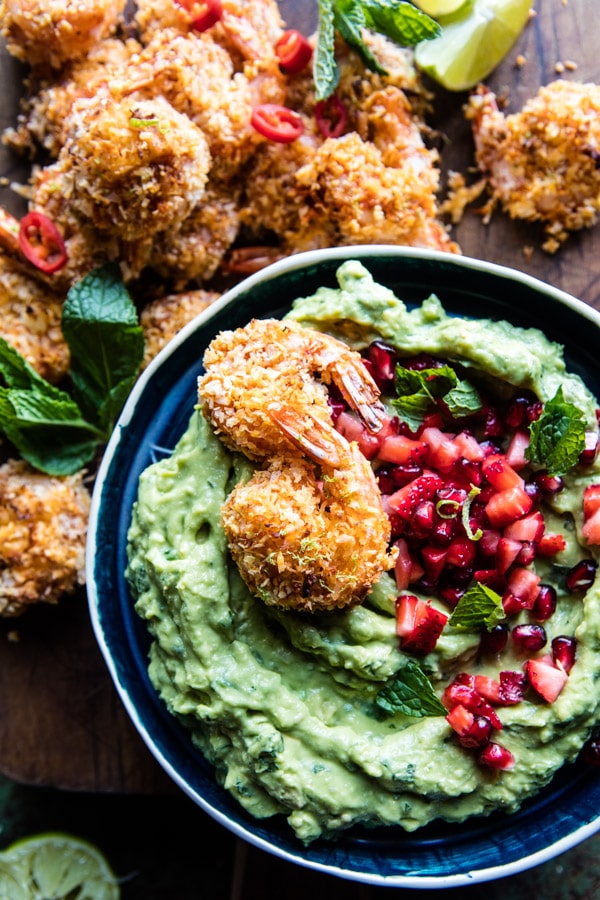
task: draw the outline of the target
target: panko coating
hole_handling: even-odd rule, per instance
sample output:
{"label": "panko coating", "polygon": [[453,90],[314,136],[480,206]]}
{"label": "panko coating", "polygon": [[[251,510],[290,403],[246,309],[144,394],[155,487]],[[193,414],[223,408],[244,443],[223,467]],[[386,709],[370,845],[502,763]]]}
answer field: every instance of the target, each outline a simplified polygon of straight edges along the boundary
{"label": "panko coating", "polygon": [[22,460],[12,459],[0,466],[0,616],[16,616],[23,612],[34,602],[56,603],[63,596],[84,583],[84,553],[90,502],[90,496],[81,474],[67,477],[52,477],[35,470]]}
{"label": "panko coating", "polygon": [[542,222],[547,237],[542,247],[549,252],[555,252],[572,232],[596,224],[600,210],[600,85],[558,80],[540,88],[536,96],[529,100],[520,112],[505,116],[500,110],[493,92],[482,86],[470,97],[466,115],[471,119],[475,141],[477,165],[485,177],[491,197],[488,213],[498,204],[511,218]]}
{"label": "panko coating", "polygon": [[141,368],[145,368],[158,353],[182,328],[220,297],[220,293],[213,291],[199,289],[194,291],[178,294],[174,294],[159,298],[145,305],[140,314],[140,324],[143,330],[145,343],[145,352]]}
{"label": "panko coating", "polygon": [[61,324],[62,304],[65,296],[54,292],[35,278],[29,276],[7,256],[0,253],[0,335],[18,351],[41,376],[52,383],[57,383],[66,375],[69,365],[69,349],[62,335]]}
{"label": "panko coating", "polygon": [[355,444],[349,445],[339,436],[346,446],[341,452],[342,461],[338,467],[318,466],[309,460],[282,457],[274,460],[266,469],[258,470],[248,482],[238,484],[222,506],[222,522],[232,556],[247,586],[268,605],[313,612],[350,606],[361,602],[381,575],[393,565],[393,555],[389,554],[390,522],[382,507],[381,496],[371,466]]}
{"label": "panko coating", "polygon": [[58,68],[67,61],[84,57],[95,44],[115,30],[125,6],[125,0],[0,0],[0,19],[2,23],[2,33],[12,54],[33,66],[49,66]]}
{"label": "panko coating", "polygon": [[[43,183],[52,182],[52,191],[49,195],[50,217],[54,218],[52,205],[55,201],[70,215],[92,225],[98,231],[124,242],[149,242],[156,233],[179,226],[203,195],[210,166],[210,156],[204,134],[186,117],[179,113],[162,97],[140,102],[133,97],[118,100],[106,90],[91,98],[81,98],[73,103],[69,132],[56,162],[45,169]],[[34,182],[32,197],[34,206],[41,206]]]}

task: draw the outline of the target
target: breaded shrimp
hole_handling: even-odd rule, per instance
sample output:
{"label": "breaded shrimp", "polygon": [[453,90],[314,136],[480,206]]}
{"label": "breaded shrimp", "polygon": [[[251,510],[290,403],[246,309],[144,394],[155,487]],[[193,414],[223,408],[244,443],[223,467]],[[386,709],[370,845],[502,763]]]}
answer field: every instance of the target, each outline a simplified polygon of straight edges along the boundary
{"label": "breaded shrimp", "polygon": [[52,477],[36,471],[23,461],[12,459],[0,466],[0,616],[15,616],[25,611],[30,604],[38,602],[56,603],[61,597],[84,583],[84,552],[90,501],[89,493],[83,482],[81,474],[67,477]]}
{"label": "breaded shrimp", "polygon": [[332,423],[326,385],[334,383],[372,431],[380,430],[382,424],[383,407],[379,400],[379,390],[365,367],[359,354],[337,339],[292,321],[254,319],[244,328],[222,332],[211,342],[204,355],[205,374],[198,379],[199,401],[207,417],[226,445],[242,452],[252,460],[262,460],[282,454],[289,456],[292,451],[289,439],[269,413],[275,406],[307,411],[307,432],[314,431],[314,420],[318,419],[324,427],[331,428]]}
{"label": "breaded shrimp", "polygon": [[28,275],[8,255],[0,254],[0,335],[17,350],[40,375],[52,383],[57,383],[66,375],[69,364],[69,351],[61,330],[61,315],[64,296],[54,291],[35,278]]}
{"label": "breaded shrimp", "polygon": [[[348,443],[332,429],[327,430],[316,418],[310,441],[314,446],[323,435],[325,452],[330,452],[335,441],[338,465],[316,465],[311,459],[278,457],[262,470],[258,470],[248,482],[239,484],[228,497],[222,509],[222,520],[232,556],[250,590],[267,604],[311,612],[336,609],[361,602],[382,573],[393,565],[393,556],[387,552],[390,535],[389,521],[382,508],[380,494],[371,467],[356,445]],[[285,413],[295,412],[304,419],[304,411],[287,409]]]}
{"label": "breaded shrimp", "polygon": [[83,58],[95,44],[115,30],[125,6],[125,0],[1,0],[0,5],[1,32],[6,40],[8,49],[12,54],[35,67],[48,66],[57,69],[70,60]]}
{"label": "breaded shrimp", "polygon": [[554,253],[568,237],[570,232],[595,225],[600,211],[600,86],[557,80],[540,89],[537,95],[526,103],[521,112],[506,116],[499,110],[495,95],[483,85],[470,98],[466,115],[472,120],[477,164],[486,179],[491,198],[488,213],[498,204],[511,218],[543,222],[546,238],[543,249]]}
{"label": "breaded shrimp", "polygon": [[220,296],[218,292],[199,289],[194,291],[176,294],[172,294],[153,300],[142,309],[140,316],[140,324],[144,332],[145,350],[142,368],[145,368],[154,357],[175,335],[185,325],[202,312]]}

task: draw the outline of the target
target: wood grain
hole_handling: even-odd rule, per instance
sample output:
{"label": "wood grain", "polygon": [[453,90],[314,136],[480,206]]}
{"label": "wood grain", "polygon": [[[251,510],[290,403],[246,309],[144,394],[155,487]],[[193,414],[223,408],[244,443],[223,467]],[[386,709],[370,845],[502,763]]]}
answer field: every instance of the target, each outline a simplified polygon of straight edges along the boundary
{"label": "wood grain", "polygon": [[[126,792],[171,791],[170,784],[131,725],[117,697],[96,646],[83,593],[56,608],[36,608],[18,621],[0,621],[0,771],[18,781],[82,790]],[[593,4],[586,0],[537,0],[537,15],[527,27],[514,50],[489,80],[491,87],[507,99],[508,110],[516,110],[545,83],[557,77],[556,64],[570,59],[578,65],[576,71],[568,71],[563,77],[584,81],[600,81],[599,27]],[[600,228],[573,236],[557,255],[549,256],[540,249],[542,238],[540,230],[511,221],[498,212],[486,227],[477,212],[469,211],[454,232],[464,254],[521,269],[577,296],[600,309]],[[442,168],[445,178],[450,169],[467,173],[472,165],[473,151],[470,131],[461,111],[467,97],[436,90],[433,124],[444,137]],[[3,101],[0,107],[0,125],[2,129],[16,121],[23,68],[0,49],[0,79]],[[307,0],[289,0],[280,4],[288,24],[309,31],[316,23],[316,4]],[[2,148],[0,152],[0,175],[10,180],[24,180],[24,164]],[[0,202],[17,212],[23,202],[0,186]],[[514,65],[519,53],[526,60],[522,67]],[[530,259],[523,253],[526,246],[535,248]]]}

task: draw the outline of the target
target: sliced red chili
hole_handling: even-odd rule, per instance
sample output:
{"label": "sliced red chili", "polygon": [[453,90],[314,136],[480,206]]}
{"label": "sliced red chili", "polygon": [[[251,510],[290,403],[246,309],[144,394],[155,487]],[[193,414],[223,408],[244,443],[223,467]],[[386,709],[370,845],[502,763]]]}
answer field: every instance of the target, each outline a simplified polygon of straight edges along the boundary
{"label": "sliced red chili", "polygon": [[291,143],[301,136],[304,130],[303,120],[299,114],[287,107],[274,104],[262,104],[253,108],[251,119],[251,124],[260,134],[272,141],[283,143]]}
{"label": "sliced red chili", "polygon": [[326,99],[318,102],[315,106],[315,118],[319,129],[324,138],[335,138],[340,137],[343,133],[347,124],[348,116],[345,106],[335,93]]}
{"label": "sliced red chili", "polygon": [[308,40],[298,31],[293,28],[284,32],[274,45],[275,52],[279,60],[280,67],[285,74],[295,74],[301,71],[309,62],[312,56],[313,50]]}
{"label": "sliced red chili", "polygon": [[223,13],[222,0],[175,0],[175,2],[189,13],[191,17],[191,27],[195,30],[200,32],[205,31],[217,23],[222,17]]}
{"label": "sliced red chili", "polygon": [[67,253],[63,239],[56,225],[45,215],[36,211],[31,211],[21,219],[19,229],[19,247],[26,259],[43,272],[50,275],[62,268],[67,262]]}

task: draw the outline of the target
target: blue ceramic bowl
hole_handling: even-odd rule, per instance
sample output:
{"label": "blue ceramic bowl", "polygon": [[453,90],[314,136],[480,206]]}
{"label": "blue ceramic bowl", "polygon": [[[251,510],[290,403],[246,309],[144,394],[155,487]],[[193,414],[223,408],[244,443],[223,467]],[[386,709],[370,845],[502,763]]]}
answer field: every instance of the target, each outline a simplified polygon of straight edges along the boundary
{"label": "blue ceramic bowl", "polygon": [[87,550],[87,579],[91,617],[96,636],[117,690],[132,720],[153,755],[175,783],[207,813],[239,837],[286,860],[341,877],[377,885],[420,888],[458,887],[509,875],[542,863],[574,846],[600,830],[600,773],[578,764],[566,765],[547,788],[513,815],[498,814],[457,825],[432,824],[410,835],[393,827],[378,830],[352,829],[334,842],[318,841],[306,848],[297,841],[283,817],[258,821],[249,816],[216,781],[212,769],[192,744],[186,729],[167,712],[147,676],[148,632],[135,612],[125,579],[126,538],[139,475],[146,466],[173,447],[186,428],[194,403],[203,350],[220,329],[242,326],[252,317],[281,316],[296,297],[310,295],[320,285],[338,286],[334,274],[344,259],[360,259],[376,278],[407,302],[419,302],[434,291],[449,311],[465,316],[500,318],[523,327],[542,327],[549,338],[564,345],[568,368],[581,375],[595,395],[600,397],[600,314],[573,297],[516,271],[451,254],[384,246],[340,248],[299,254],[273,265],[241,283],[180,332],[147,369],[132,392],[108,446],[95,484]]}

